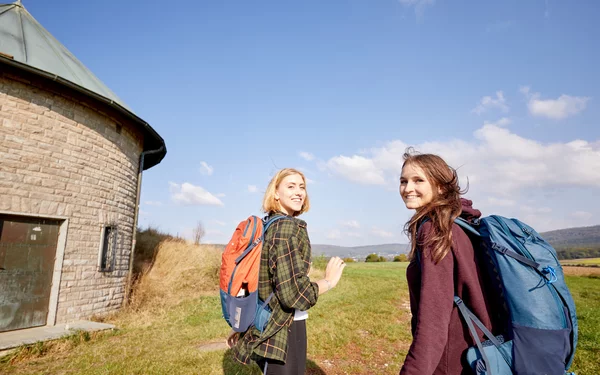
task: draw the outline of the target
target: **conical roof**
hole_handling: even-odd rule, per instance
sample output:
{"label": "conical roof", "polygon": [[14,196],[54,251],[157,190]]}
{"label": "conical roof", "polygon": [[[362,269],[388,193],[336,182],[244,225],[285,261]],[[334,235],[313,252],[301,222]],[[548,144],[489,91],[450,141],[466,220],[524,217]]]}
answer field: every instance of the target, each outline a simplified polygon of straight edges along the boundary
{"label": "conical roof", "polygon": [[70,51],[57,40],[35,20],[33,16],[25,9],[20,0],[14,3],[0,5],[0,52],[12,56],[14,60],[56,75],[112,100],[126,107],[122,100],[104,84],[73,55]]}
{"label": "conical roof", "polygon": [[144,121],[132,112],[117,95],[113,92],[102,82],[62,44],[56,39],[25,9],[20,0],[9,4],[0,4],[0,63],[6,63],[23,69],[31,67],[36,69],[26,69],[44,77],[55,76],[55,80],[65,85],[106,103],[127,114],[144,127],[146,137],[144,144],[144,150],[155,149],[162,146],[165,150],[151,156],[144,170],[156,164],[165,156],[166,150],[163,139]]}

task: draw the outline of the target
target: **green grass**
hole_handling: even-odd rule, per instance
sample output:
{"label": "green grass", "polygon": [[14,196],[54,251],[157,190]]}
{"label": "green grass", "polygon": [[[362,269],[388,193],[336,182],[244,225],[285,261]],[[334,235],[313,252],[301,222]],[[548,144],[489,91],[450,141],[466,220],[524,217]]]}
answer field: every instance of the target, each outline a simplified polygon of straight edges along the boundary
{"label": "green grass", "polygon": [[600,266],[600,258],[589,258],[585,259],[573,259],[563,260],[560,262],[564,265],[593,265]]}
{"label": "green grass", "polygon": [[[219,298],[210,296],[186,301],[178,305],[149,314],[126,314],[111,321],[121,328],[115,332],[62,340],[54,343],[40,344],[19,355],[12,355],[0,361],[0,374],[18,374],[216,374],[257,375],[261,373],[256,366],[241,366],[233,360],[229,351],[219,350],[204,352],[199,349],[201,345],[226,338],[229,328],[221,318]],[[408,309],[408,295],[405,277],[406,263],[348,263],[343,279],[334,290],[320,297],[317,305],[310,310],[307,323],[309,339],[308,348],[309,374],[397,374],[410,344],[410,313]],[[600,371],[600,279],[589,277],[570,277],[566,278],[577,305],[579,320],[579,346],[572,370],[579,375],[597,375]]]}
{"label": "green grass", "polygon": [[579,328],[579,336],[576,354],[572,368],[578,375],[596,375],[600,373],[600,278],[597,276],[581,277],[573,276],[567,276],[566,280],[572,295],[576,303]]}

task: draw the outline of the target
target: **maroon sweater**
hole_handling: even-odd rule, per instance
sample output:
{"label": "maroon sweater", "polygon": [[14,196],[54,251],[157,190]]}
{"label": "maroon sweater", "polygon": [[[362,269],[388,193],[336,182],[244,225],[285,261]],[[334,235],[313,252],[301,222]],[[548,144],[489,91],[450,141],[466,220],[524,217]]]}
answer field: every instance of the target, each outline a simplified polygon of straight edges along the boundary
{"label": "maroon sweater", "polygon": [[[453,299],[455,295],[459,296],[488,329],[492,329],[488,305],[483,295],[482,286],[485,279],[481,278],[473,247],[467,235],[458,225],[454,224],[452,228],[453,242],[451,251],[436,265],[432,260],[429,248],[416,248],[421,252],[421,266],[415,258],[410,263],[407,270],[407,279],[409,288],[412,319],[412,330],[413,340],[400,373],[402,375],[446,375],[473,374],[464,357],[467,348],[474,345],[467,326],[454,303]],[[481,215],[479,211],[472,208],[472,202],[463,199],[463,211],[460,217],[470,220]],[[424,223],[419,233],[420,241],[432,232],[432,222]]]}

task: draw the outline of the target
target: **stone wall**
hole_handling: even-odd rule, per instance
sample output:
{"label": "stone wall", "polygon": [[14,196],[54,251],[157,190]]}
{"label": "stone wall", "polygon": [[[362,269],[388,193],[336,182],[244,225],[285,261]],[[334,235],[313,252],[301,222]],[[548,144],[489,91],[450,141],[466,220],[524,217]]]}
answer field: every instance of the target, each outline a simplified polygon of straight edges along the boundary
{"label": "stone wall", "polygon": [[[116,310],[123,302],[129,264],[135,208],[139,157],[142,150],[142,133],[127,124],[119,124],[113,119],[71,98],[51,93],[43,87],[36,87],[9,74],[0,72],[0,211],[16,213],[67,217],[69,221],[56,316],[58,323],[72,321]],[[118,240],[116,266],[114,272],[104,273],[98,271],[98,260],[102,228],[106,224],[118,226]]]}

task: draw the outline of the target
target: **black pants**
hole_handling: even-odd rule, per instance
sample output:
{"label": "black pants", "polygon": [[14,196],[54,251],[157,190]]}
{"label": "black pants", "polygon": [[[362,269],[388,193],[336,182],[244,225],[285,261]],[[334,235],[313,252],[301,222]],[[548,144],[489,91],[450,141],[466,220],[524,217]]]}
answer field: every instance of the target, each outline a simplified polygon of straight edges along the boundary
{"label": "black pants", "polygon": [[264,359],[258,362],[260,368],[264,375],[304,375],[306,366],[307,349],[306,325],[305,320],[301,320],[297,321],[293,321],[288,331],[288,342],[287,355],[285,364],[279,361],[275,361],[270,359]]}

